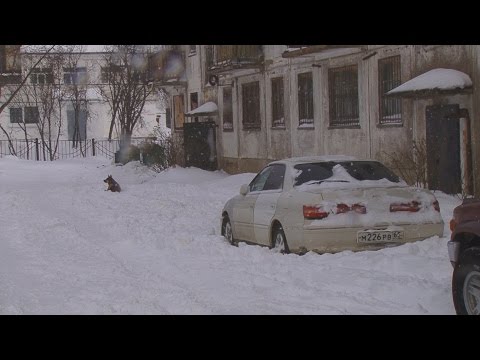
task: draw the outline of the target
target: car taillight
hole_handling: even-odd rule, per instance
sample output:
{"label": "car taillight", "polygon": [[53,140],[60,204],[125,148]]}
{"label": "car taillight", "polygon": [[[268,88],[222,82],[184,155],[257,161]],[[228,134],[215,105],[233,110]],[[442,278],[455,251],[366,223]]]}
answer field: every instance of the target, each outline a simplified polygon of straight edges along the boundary
{"label": "car taillight", "polygon": [[329,214],[320,206],[311,206],[305,205],[304,204],[303,209],[304,218],[309,219],[321,219],[326,218]]}
{"label": "car taillight", "polygon": [[450,230],[453,232],[455,229],[457,225],[457,221],[456,223],[455,219],[452,218],[450,221]]}
{"label": "car taillight", "polygon": [[433,205],[434,209],[438,212],[440,212],[440,206],[438,201],[437,200],[433,202]]}
{"label": "car taillight", "polygon": [[361,204],[354,204],[353,206],[352,204],[351,210],[356,212],[357,213],[362,214],[366,214],[367,211],[365,206]]}
{"label": "car taillight", "polygon": [[[313,206],[309,205],[304,205],[303,210],[304,218],[309,219],[321,219],[325,218],[329,216],[329,212],[327,211],[320,205]],[[365,206],[361,204],[355,204],[351,206],[343,203],[341,203],[336,205],[336,208],[330,212],[336,214],[340,214],[347,213],[353,211],[359,214],[366,214],[367,211]]]}
{"label": "car taillight", "polygon": [[404,211],[413,212],[418,212],[420,209],[420,203],[416,201],[412,201],[408,203],[394,203],[390,205],[390,212]]}
{"label": "car taillight", "polygon": [[337,204],[336,213],[336,214],[345,213],[349,211],[350,211],[350,206],[346,205],[348,204],[341,203],[339,204]]}

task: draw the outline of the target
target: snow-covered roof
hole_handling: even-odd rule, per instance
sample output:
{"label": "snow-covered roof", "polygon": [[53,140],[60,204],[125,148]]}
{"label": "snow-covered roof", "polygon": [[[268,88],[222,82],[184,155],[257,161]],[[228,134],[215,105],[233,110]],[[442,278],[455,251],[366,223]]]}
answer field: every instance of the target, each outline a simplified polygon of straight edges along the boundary
{"label": "snow-covered roof", "polygon": [[431,90],[450,90],[463,89],[472,87],[472,81],[469,75],[457,70],[451,69],[437,68],[420,75],[387,92],[387,95],[400,94],[410,92],[417,92]]}
{"label": "snow-covered roof", "polygon": [[213,102],[208,102],[204,104],[195,109],[185,113],[185,116],[204,116],[213,115],[217,113],[218,109],[217,105]]}

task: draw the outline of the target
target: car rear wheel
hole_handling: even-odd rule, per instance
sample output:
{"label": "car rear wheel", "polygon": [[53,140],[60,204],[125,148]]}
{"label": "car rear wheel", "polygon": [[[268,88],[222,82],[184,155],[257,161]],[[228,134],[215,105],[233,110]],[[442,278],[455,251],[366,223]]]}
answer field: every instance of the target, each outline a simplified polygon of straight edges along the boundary
{"label": "car rear wheel", "polygon": [[480,248],[471,248],[464,251],[460,257],[460,261],[456,266],[453,273],[452,282],[452,292],[455,309],[458,315],[480,315]]}
{"label": "car rear wheel", "polygon": [[284,254],[289,253],[289,250],[285,234],[281,225],[278,225],[273,232],[272,241],[272,247],[274,251],[280,253]]}
{"label": "car rear wheel", "polygon": [[226,240],[232,245],[236,245],[236,243],[233,237],[232,225],[227,215],[226,217],[224,217],[222,224],[222,233]]}

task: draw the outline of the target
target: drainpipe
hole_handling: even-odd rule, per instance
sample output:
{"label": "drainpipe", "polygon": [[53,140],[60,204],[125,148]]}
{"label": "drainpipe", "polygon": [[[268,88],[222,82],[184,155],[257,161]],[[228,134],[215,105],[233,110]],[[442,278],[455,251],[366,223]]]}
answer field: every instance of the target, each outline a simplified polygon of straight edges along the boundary
{"label": "drainpipe", "polygon": [[236,90],[236,106],[237,112],[236,110],[237,125],[236,129],[237,135],[237,146],[236,144],[237,152],[237,160],[236,173],[239,173],[240,169],[240,129],[241,123],[239,113],[240,113],[239,96],[239,90],[238,78],[234,78]]}

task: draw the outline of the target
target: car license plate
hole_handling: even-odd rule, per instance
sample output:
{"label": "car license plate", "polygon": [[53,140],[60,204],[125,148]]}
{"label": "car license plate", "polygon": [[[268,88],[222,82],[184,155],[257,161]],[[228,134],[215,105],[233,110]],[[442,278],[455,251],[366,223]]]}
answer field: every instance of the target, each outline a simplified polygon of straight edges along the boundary
{"label": "car license plate", "polygon": [[358,231],[357,234],[357,242],[362,243],[374,243],[395,242],[399,242],[403,241],[404,237],[404,231]]}

